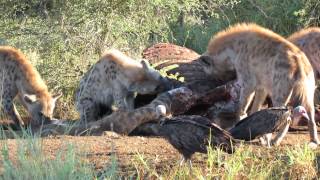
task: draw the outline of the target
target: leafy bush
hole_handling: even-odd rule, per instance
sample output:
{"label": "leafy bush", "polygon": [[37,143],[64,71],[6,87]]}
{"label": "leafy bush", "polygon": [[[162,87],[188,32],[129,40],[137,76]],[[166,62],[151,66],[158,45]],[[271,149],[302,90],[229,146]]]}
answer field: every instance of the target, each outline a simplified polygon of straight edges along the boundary
{"label": "leafy bush", "polygon": [[0,44],[6,44],[14,46],[23,50],[40,72],[52,91],[62,90],[65,96],[58,105],[58,117],[77,118],[73,102],[73,94],[81,76],[86,72],[91,65],[98,60],[104,50],[113,47],[129,53],[133,56],[139,58],[141,51],[152,44],[159,42],[171,42],[191,48],[200,53],[204,52],[208,42],[213,34],[233,24],[240,22],[254,22],[269,28],[283,35],[288,35],[300,28],[307,26],[319,24],[319,16],[316,12],[320,10],[319,2],[315,0],[286,0],[282,1],[272,0],[255,1],[251,0],[182,0],[134,0],[125,1],[121,0],[107,1],[75,0],[66,1],[50,0],[24,0],[20,1],[14,0],[1,0],[0,5]]}

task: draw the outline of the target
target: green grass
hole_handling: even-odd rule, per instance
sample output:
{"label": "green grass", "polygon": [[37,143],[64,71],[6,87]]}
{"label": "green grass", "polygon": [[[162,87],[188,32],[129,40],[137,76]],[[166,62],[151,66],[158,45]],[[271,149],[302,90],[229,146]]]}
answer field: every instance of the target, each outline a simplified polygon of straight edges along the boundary
{"label": "green grass", "polygon": [[[143,49],[157,42],[171,42],[188,47],[200,53],[204,52],[208,42],[213,34],[232,24],[243,21],[254,22],[269,28],[283,35],[287,35],[303,27],[314,25],[319,25],[319,2],[315,0],[255,1],[234,0],[198,1],[191,0],[185,1],[176,0],[142,1],[97,1],[83,0],[66,2],[62,1],[41,1],[37,0],[13,2],[12,0],[2,0],[0,4],[0,45],[11,45],[22,50],[37,69],[48,86],[51,92],[63,91],[64,95],[57,103],[55,113],[55,118],[66,119],[77,119],[79,116],[74,107],[74,93],[82,76],[92,64],[96,62],[103,51],[109,48],[117,48],[135,58],[139,58]],[[137,153],[132,159],[134,172],[127,175],[133,179],[145,178],[150,179],[212,179],[216,178],[227,179],[313,179],[319,174],[319,150],[313,151],[307,145],[287,146],[283,148],[255,148],[243,144],[234,155],[229,155],[211,148],[206,156],[195,155],[194,159],[202,162],[194,165],[191,172],[187,167],[180,167],[178,162],[165,164],[160,170],[155,165],[154,160],[148,158],[142,153]],[[54,153],[53,159],[43,152],[40,138],[25,131],[14,136],[23,138],[15,140],[19,148],[16,154],[8,149],[12,140],[2,140],[1,147],[0,179],[118,179],[120,175],[117,156],[113,155],[107,167],[101,172],[96,172],[91,163],[82,160],[86,158],[86,152],[81,152],[72,145],[65,141],[66,149]],[[5,133],[0,132],[0,139],[6,139]],[[19,108],[20,115],[27,114]],[[177,78],[177,75],[171,75],[170,78]],[[162,70],[161,74],[166,74],[166,70]]]}
{"label": "green grass", "polygon": [[[186,0],[128,1],[117,0],[111,1],[101,1],[79,0],[70,2],[50,0],[44,2],[39,0],[13,2],[12,0],[1,0],[0,5],[0,45],[10,45],[21,49],[39,72],[52,93],[63,92],[63,97],[58,101],[55,116],[62,119],[75,119],[79,117],[74,107],[74,93],[82,76],[91,65],[95,63],[106,49],[117,48],[135,58],[140,58],[142,50],[153,44],[160,42],[170,42],[190,48],[201,54],[205,51],[209,40],[215,33],[233,24],[244,21],[257,23],[273,30],[283,35],[287,35],[303,27],[319,24],[319,18],[317,14],[320,6],[317,0],[290,0],[280,1],[274,0],[270,1],[264,0],[259,1],[229,0],[204,1]],[[178,75],[171,75],[175,79]]]}
{"label": "green grass", "polygon": [[[26,179],[53,180],[59,179],[63,180],[82,179],[92,179],[100,177],[100,178],[113,179],[117,176],[117,161],[116,156],[112,155],[109,166],[108,166],[100,173],[95,170],[92,164],[88,163],[86,160],[86,152],[79,151],[72,143],[64,142],[63,148],[51,155],[49,152],[44,152],[42,144],[42,138],[35,135],[31,135],[29,131],[23,131],[20,135],[16,135],[16,138],[21,138],[14,140],[14,144],[18,147],[16,152],[9,151],[13,148],[10,148],[9,140],[2,140],[0,148],[0,179],[13,179],[22,180]],[[2,131],[1,134],[5,134]]]}
{"label": "green grass", "polygon": [[[263,147],[252,149],[252,147],[247,145],[242,145],[235,154],[231,155],[226,154],[219,150],[210,148],[202,163],[192,167],[191,172],[187,165],[180,166],[176,163],[173,167],[161,168],[168,170],[158,172],[152,164],[138,155],[140,162],[140,166],[134,164],[139,173],[138,177],[156,177],[160,179],[213,179],[217,178],[230,180],[235,179],[301,179],[312,179],[317,177],[318,171],[317,158],[316,154],[319,153],[310,149],[307,144],[297,146],[281,148],[282,149],[274,148],[268,149]],[[200,156],[198,154],[194,156]]]}
{"label": "green grass", "polygon": [[70,145],[68,147],[66,151],[56,152],[55,157],[52,159],[47,157],[42,151],[40,138],[27,138],[29,139],[18,140],[17,144],[18,146],[18,150],[16,156],[14,160],[10,159],[8,145],[6,144],[3,145],[1,150],[3,169],[3,173],[0,178],[4,179],[58,179],[89,179],[94,177],[94,172],[90,166],[83,163],[77,158],[75,149]]}
{"label": "green grass", "polygon": [[[209,147],[209,152],[205,155],[195,153],[193,160],[192,170],[186,165],[179,166],[179,158],[158,163],[161,157],[151,158],[140,152],[136,152],[134,155],[126,157],[132,160],[126,169],[131,169],[130,171],[119,173],[123,167],[119,165],[117,154],[113,153],[103,170],[97,171],[92,163],[88,161],[87,152],[81,150],[71,143],[61,137],[64,147],[56,152],[45,152],[42,142],[42,138],[28,134],[28,132],[23,132],[22,138],[13,140],[2,140],[0,150],[0,179],[87,179],[116,179],[120,178],[139,179],[222,179],[230,180],[235,179],[315,179],[319,173],[319,168],[318,164],[320,151],[310,149],[307,144],[297,145],[292,146],[286,145],[279,147],[268,148],[241,144],[234,154],[226,154],[220,150]],[[9,147],[14,144],[18,147],[16,152],[11,152]],[[91,146],[89,144],[84,146]]]}

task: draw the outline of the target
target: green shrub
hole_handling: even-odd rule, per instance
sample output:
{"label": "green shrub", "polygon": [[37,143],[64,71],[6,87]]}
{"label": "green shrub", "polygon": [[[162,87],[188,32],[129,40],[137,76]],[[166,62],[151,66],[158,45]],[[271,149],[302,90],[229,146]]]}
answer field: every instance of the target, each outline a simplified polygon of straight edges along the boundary
{"label": "green shrub", "polygon": [[143,49],[157,42],[172,42],[193,49],[199,53],[203,53],[209,40],[213,34],[233,24],[240,22],[253,22],[269,28],[285,36],[303,27],[314,25],[319,25],[319,17],[320,3],[315,0],[286,0],[282,1],[272,0],[255,1],[251,0],[188,0],[184,1],[178,0],[134,0],[124,1],[120,0],[108,1],[74,0],[67,1],[49,0],[24,0],[20,1],[14,0],[1,0],[0,5],[0,43],[14,46],[23,50],[36,67],[45,80],[52,91],[62,90],[64,94],[58,105],[57,116],[63,118],[77,118],[77,114],[74,108],[74,92],[82,75],[86,72],[91,65],[96,62],[105,50],[113,47],[129,53],[133,57],[139,58]]}

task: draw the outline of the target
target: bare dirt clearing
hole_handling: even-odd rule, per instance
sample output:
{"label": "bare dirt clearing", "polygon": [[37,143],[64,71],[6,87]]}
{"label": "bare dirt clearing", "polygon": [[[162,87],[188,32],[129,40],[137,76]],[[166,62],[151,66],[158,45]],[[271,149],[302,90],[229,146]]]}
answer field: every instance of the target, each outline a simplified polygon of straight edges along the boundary
{"label": "bare dirt clearing", "polygon": [[[119,173],[124,176],[131,176],[136,174],[137,167],[141,162],[141,158],[148,164],[155,168],[158,173],[162,174],[163,171],[170,171],[170,167],[177,165],[181,158],[177,151],[168,143],[164,139],[156,137],[121,136],[111,132],[107,132],[104,136],[83,136],[79,137],[71,136],[58,136],[39,139],[42,150],[49,158],[54,158],[58,152],[63,152],[71,143],[78,152],[79,149],[79,154],[85,161],[90,163],[98,172],[109,166],[112,161],[112,157],[116,157]],[[251,146],[253,150],[263,150],[265,158],[270,158],[272,155],[275,149],[280,149],[292,146],[298,144],[302,144],[309,141],[309,133],[306,131],[297,131],[295,132],[291,132],[287,135],[279,148],[275,148],[267,149],[267,148],[255,145],[247,145]],[[1,146],[7,143],[10,154],[10,158],[15,159],[17,150],[19,146],[19,141],[26,141],[22,139],[10,139],[6,140],[1,140]],[[206,155],[197,154],[193,156],[193,165],[203,167],[201,166],[206,166]]]}

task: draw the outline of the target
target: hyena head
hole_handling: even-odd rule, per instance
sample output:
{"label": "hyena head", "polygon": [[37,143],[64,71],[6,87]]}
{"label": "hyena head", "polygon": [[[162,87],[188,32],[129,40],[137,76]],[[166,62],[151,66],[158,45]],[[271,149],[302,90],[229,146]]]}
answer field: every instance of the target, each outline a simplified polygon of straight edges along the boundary
{"label": "hyena head", "polygon": [[160,75],[160,73],[152,68],[150,66],[145,60],[142,60],[141,63],[143,68],[141,73],[143,77],[138,80],[133,82],[132,83],[129,87],[129,91],[136,92],[140,94],[155,94],[163,92],[172,88],[172,85],[168,79]]}
{"label": "hyena head", "polygon": [[199,57],[197,61],[203,66],[204,71],[207,75],[211,76],[216,79],[223,80],[232,80],[236,78],[236,71],[232,61],[230,57],[221,57],[213,55],[208,54],[207,52],[205,53]]}
{"label": "hyena head", "polygon": [[60,94],[53,96],[49,95],[51,94],[44,95],[41,97],[37,97],[36,95],[32,94],[33,95],[25,94],[23,97],[26,107],[31,116],[33,120],[32,122],[35,124],[39,125],[43,122],[51,122],[49,121],[53,119],[53,113],[57,99],[61,97],[62,96],[61,92]]}

